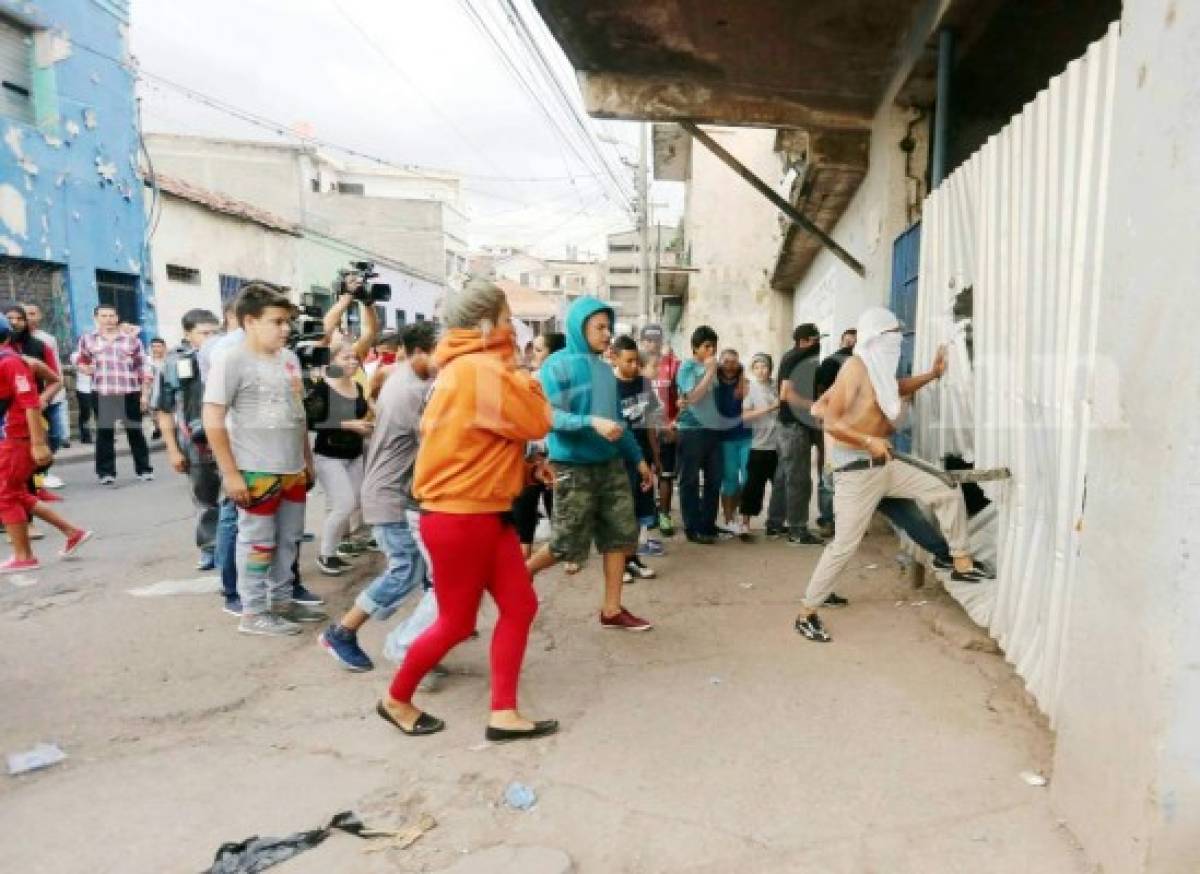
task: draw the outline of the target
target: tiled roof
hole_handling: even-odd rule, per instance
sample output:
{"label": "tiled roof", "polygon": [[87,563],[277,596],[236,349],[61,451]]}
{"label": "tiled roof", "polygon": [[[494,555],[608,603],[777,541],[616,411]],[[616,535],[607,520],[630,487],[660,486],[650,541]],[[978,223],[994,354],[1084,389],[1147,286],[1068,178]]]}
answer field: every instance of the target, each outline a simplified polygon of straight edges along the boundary
{"label": "tiled roof", "polygon": [[152,179],[163,192],[223,214],[249,221],[267,228],[297,236],[300,236],[300,226],[272,213],[231,197],[199,187],[176,177],[156,172],[153,178],[147,176],[147,184],[152,184]]}

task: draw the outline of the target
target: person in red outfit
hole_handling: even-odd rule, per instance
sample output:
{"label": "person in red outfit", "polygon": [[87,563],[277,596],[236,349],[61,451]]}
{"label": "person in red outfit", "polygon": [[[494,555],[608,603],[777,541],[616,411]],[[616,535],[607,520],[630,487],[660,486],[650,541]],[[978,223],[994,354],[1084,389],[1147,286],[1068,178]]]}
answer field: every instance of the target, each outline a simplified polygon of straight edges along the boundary
{"label": "person in red outfit", "polygon": [[92,537],[92,532],[79,528],[47,508],[29,489],[29,482],[36,468],[47,465],[52,459],[35,374],[19,352],[11,346],[12,326],[6,317],[0,316],[0,409],[4,414],[4,436],[0,443],[0,520],[4,524],[13,547],[13,555],[0,565],[0,573],[13,573],[37,570],[41,565],[31,550],[28,528],[31,515],[37,516],[63,533],[67,543],[59,555],[71,556],[81,545]]}
{"label": "person in red outfit", "polygon": [[445,317],[449,330],[434,352],[439,374],[421,421],[421,447],[416,461],[413,492],[423,511],[420,531],[431,558],[434,593],[438,608],[438,620],[412,644],[385,697],[377,705],[379,715],[408,735],[428,735],[444,729],[444,722],[412,705],[412,696],[423,677],[455,646],[473,634],[483,593],[488,591],[500,612],[491,643],[492,713],[484,736],[491,741],[506,741],[546,736],[557,731],[557,720],[530,721],[517,710],[517,688],[530,628],[537,610],[537,601],[510,509],[527,482],[526,443],[544,437],[551,426],[551,409],[537,381],[519,367],[509,306],[502,290],[487,280],[473,280],[447,302]]}

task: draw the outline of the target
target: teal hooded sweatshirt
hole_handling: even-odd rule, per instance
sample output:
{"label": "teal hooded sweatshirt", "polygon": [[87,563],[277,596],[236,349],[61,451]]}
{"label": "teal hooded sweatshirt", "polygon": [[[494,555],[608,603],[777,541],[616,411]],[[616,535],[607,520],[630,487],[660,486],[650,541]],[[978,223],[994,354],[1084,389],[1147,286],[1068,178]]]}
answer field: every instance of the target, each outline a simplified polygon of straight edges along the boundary
{"label": "teal hooded sweatshirt", "polygon": [[595,297],[578,298],[569,308],[566,315],[566,347],[549,357],[540,368],[539,377],[553,411],[553,426],[547,440],[550,461],[572,464],[601,464],[619,456],[635,464],[642,460],[641,451],[632,432],[627,428],[615,444],[601,436],[590,424],[591,416],[601,417],[623,424],[615,375],[610,367],[588,346],[584,329],[586,321],[597,313],[606,313],[611,325],[614,319],[614,311]]}

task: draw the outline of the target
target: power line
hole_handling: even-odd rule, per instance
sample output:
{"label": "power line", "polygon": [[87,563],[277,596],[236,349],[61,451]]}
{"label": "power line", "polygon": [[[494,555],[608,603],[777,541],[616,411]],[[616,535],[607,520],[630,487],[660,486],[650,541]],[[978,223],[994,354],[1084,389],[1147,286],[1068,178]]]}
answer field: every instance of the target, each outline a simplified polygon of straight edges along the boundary
{"label": "power line", "polygon": [[[584,166],[598,166],[609,179],[621,202],[622,208],[627,210],[630,197],[619,178],[603,160],[597,161],[598,154],[586,155],[581,151],[569,127],[564,127],[564,122],[559,119],[540,94],[531,78],[521,71],[492,28],[471,0],[459,0],[460,6],[471,21],[492,46],[496,53],[519,85],[546,119],[551,129],[576,155]],[[527,49],[523,54],[528,55]]]}

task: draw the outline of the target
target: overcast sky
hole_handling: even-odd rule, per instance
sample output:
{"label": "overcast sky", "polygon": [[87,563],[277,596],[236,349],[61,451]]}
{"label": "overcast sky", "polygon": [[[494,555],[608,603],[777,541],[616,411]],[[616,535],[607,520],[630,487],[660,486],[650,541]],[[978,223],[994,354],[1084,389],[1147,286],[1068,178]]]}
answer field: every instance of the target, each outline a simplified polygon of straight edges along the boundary
{"label": "overcast sky", "polygon": [[[632,220],[618,207],[616,195],[553,131],[551,125],[468,16],[460,0],[134,0],[131,46],[142,70],[255,114],[397,163],[428,166],[465,175],[471,244],[518,242],[548,256],[560,256],[567,242],[602,252],[604,233],[632,226]],[[146,130],[279,140],[278,136],[147,79],[140,87]],[[570,66],[527,0],[516,1],[576,103],[579,95]],[[618,154],[637,160],[637,125],[589,120],[601,134],[619,139],[623,145],[601,145],[615,166]],[[668,183],[654,186],[652,200],[671,203],[654,216],[673,223],[678,217],[682,186]],[[498,0],[473,0],[484,16],[503,22]],[[523,66],[527,60],[510,47],[508,54]],[[632,173],[621,167],[628,189],[632,191]],[[499,38],[516,39],[506,25]]]}

